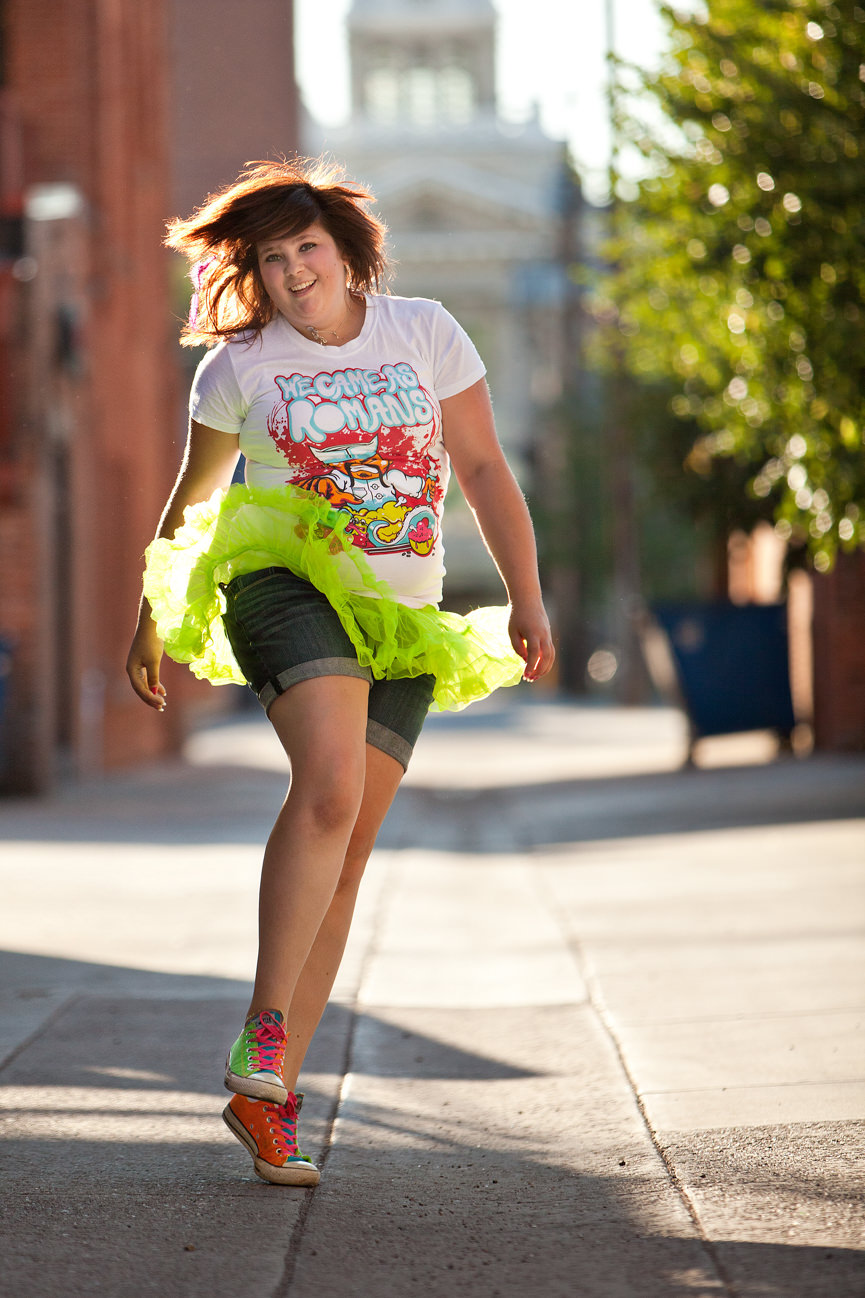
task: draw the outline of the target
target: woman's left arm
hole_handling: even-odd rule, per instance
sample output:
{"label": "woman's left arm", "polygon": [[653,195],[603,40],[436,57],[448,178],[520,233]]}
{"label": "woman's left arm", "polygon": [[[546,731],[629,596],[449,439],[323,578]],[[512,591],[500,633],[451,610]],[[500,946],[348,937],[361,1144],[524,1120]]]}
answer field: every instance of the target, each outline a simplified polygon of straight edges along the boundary
{"label": "woman's left arm", "polygon": [[487,382],[483,379],[464,391],[441,401],[444,441],[461,489],[474,515],[485,544],[495,562],[507,590],[511,611],[509,627],[512,645],[526,663],[525,678],[534,681],[548,672],[553,664],[555,652],[540,587],[535,539],[529,513],[522,493],[504,457],[497,437]]}

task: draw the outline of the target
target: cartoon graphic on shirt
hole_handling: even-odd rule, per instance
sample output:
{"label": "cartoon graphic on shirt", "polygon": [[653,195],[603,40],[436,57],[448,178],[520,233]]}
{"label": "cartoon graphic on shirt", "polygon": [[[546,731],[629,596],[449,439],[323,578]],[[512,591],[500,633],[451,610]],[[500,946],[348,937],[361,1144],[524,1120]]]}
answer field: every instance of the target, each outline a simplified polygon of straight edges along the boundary
{"label": "cartoon graphic on shirt", "polygon": [[275,404],[268,419],[268,432],[292,468],[291,481],[301,488],[319,493],[334,506],[352,516],[348,529],[356,544],[368,552],[428,555],[436,543],[438,528],[435,506],[440,503],[440,463],[435,446],[438,431],[435,406],[410,365],[404,363],[375,370],[348,370],[309,376],[296,374],[274,378],[282,399]]}

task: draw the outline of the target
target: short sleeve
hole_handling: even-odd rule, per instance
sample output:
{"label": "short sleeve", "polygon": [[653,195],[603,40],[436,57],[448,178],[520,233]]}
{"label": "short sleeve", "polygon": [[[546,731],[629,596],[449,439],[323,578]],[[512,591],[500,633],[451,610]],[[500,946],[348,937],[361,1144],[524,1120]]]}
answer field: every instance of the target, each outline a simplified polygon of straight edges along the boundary
{"label": "short sleeve", "polygon": [[190,417],[198,423],[228,433],[239,433],[246,414],[240,388],[232,362],[229,347],[226,343],[220,343],[205,355],[197,368],[191,388],[189,406]]}
{"label": "short sleeve", "polygon": [[435,379],[435,393],[439,400],[455,395],[470,387],[484,377],[486,369],[477,350],[465,331],[451,314],[437,302],[433,330],[433,368]]}

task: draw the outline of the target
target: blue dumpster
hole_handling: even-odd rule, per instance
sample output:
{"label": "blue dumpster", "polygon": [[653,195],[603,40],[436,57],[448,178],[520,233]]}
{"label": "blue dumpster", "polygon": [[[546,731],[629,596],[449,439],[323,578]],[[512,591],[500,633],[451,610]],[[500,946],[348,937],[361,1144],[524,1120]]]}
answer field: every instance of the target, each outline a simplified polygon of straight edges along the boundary
{"label": "blue dumpster", "polygon": [[788,740],[795,724],[790,685],[786,603],[740,606],[725,602],[714,604],[666,604],[654,607],[653,613],[669,640],[682,699],[692,727],[692,739],[769,728]]}

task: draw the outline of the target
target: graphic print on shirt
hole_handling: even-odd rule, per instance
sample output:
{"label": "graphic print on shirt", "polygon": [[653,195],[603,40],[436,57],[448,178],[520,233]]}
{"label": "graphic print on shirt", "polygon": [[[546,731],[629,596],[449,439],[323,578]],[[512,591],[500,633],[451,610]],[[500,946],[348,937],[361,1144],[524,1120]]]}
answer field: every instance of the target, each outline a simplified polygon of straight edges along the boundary
{"label": "graphic print on shirt", "polygon": [[279,396],[267,419],[268,433],[289,464],[292,484],[323,495],[333,507],[350,514],[349,532],[358,546],[369,552],[428,555],[436,542],[441,491],[437,409],[412,366],[405,362],[374,369],[349,369],[320,373],[312,377],[298,373],[274,377]]}

